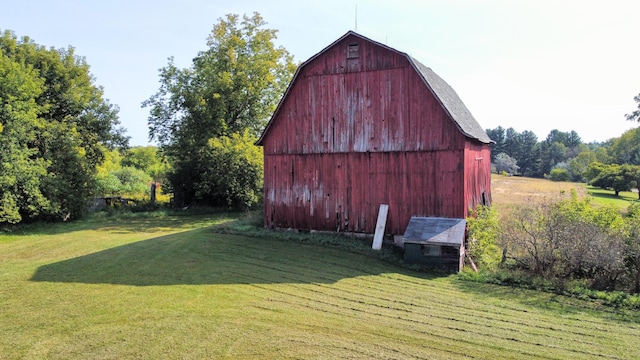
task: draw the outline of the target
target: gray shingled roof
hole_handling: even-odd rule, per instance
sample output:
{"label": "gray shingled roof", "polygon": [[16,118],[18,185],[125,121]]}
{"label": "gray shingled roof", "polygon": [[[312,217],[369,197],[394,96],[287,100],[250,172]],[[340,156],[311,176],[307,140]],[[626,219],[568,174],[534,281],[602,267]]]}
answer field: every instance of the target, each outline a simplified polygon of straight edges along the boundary
{"label": "gray shingled roof", "polygon": [[450,85],[429,68],[407,54],[407,57],[425,81],[436,97],[442,104],[456,123],[461,131],[467,136],[478,140],[484,143],[491,143],[492,141],[488,136],[485,131],[476,120],[457,94]]}

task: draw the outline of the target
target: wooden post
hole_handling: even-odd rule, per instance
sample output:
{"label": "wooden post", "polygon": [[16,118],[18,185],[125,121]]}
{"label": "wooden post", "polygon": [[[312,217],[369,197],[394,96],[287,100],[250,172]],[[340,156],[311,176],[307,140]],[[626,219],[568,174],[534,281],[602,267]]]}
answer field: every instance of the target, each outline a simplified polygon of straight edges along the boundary
{"label": "wooden post", "polygon": [[381,204],[379,210],[374,238],[372,246],[372,249],[376,250],[380,250],[382,246],[383,238],[386,225],[389,204]]}
{"label": "wooden post", "polygon": [[156,199],[156,182],[155,180],[151,183],[150,188],[150,201],[151,203],[155,203]]}

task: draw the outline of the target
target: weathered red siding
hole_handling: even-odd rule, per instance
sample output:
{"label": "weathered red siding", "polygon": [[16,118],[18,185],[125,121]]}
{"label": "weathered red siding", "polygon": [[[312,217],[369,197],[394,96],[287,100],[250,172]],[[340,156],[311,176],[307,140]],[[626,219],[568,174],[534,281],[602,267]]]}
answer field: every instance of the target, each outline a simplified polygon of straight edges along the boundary
{"label": "weathered red siding", "polygon": [[490,149],[488,145],[472,141],[468,141],[465,150],[465,181],[464,192],[466,209],[465,218],[468,214],[468,210],[474,208],[478,205],[491,205],[491,184],[490,161]]}
{"label": "weathered red siding", "polygon": [[458,156],[448,152],[371,152],[367,153],[348,153],[289,155],[265,155],[265,225],[274,227],[374,233],[379,204],[390,204],[387,222],[387,233],[403,234],[411,215],[461,218],[465,215],[463,207],[459,205],[463,202],[462,161],[462,152]]}
{"label": "weathered red siding", "polygon": [[[471,144],[403,54],[355,36],[347,36],[319,54],[300,69],[261,140],[265,158],[265,226],[272,227],[374,233],[379,204],[389,204],[387,233],[402,234],[411,216],[415,215],[466,218],[468,207],[479,202],[482,191],[489,193],[489,184],[483,166],[489,163],[489,146],[478,142]],[[347,58],[348,48],[357,44],[358,58]],[[477,161],[477,157],[485,157],[485,162]]]}

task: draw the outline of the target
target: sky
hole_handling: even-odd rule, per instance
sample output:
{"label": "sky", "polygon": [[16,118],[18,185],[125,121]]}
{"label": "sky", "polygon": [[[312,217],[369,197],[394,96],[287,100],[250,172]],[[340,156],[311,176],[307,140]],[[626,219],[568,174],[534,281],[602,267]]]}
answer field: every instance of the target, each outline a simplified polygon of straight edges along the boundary
{"label": "sky", "polygon": [[147,123],[149,108],[142,108],[141,103],[159,90],[158,70],[168,64],[168,58],[172,56],[177,67],[187,68],[199,51],[206,50],[206,40],[215,23],[227,14],[261,14],[269,28],[278,30],[277,44],[287,49],[297,62],[305,61],[350,30],[409,54],[433,70],[452,86],[483,128],[511,127],[518,131],[532,130],[541,141],[554,129],[567,132],[575,130],[584,142],[603,141],[616,137],[639,124],[625,120],[625,115],[638,108],[632,97],[640,94],[640,69],[637,25],[640,17],[640,1],[632,0],[593,1],[555,0],[283,0],[181,0],[122,0],[100,1],[72,0],[0,0],[0,30],[13,30],[18,37],[27,36],[40,45],[58,48],[74,47],[77,55],[85,57],[97,85],[104,87],[105,97],[118,106],[121,125],[125,127],[132,146],[150,144]]}

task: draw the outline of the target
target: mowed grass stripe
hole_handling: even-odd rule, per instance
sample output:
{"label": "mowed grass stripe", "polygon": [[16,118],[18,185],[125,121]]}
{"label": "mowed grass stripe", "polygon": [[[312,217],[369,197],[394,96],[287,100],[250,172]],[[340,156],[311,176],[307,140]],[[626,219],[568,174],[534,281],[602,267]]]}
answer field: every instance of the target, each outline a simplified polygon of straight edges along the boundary
{"label": "mowed grass stripe", "polygon": [[[291,292],[281,292],[289,297],[289,299],[300,298],[306,303],[312,303],[326,305],[335,309],[331,311],[337,313],[343,313],[349,311],[357,311],[365,313],[369,315],[385,317],[388,319],[409,321],[421,325],[440,328],[444,332],[451,333],[452,330],[462,332],[475,332],[468,326],[472,323],[466,322],[465,327],[454,326],[451,324],[465,321],[451,317],[451,312],[457,309],[449,309],[448,316],[442,316],[438,317],[432,314],[426,314],[431,321],[427,321],[415,320],[420,318],[418,315],[424,316],[425,314],[410,314],[407,316],[402,316],[398,315],[402,309],[396,309],[381,304],[385,302],[372,303],[369,301],[365,301],[360,297],[348,297],[334,294],[330,286],[320,284],[300,285],[293,284],[287,287],[295,287],[297,291]],[[512,336],[505,336],[493,333],[491,336],[524,343],[528,343],[527,339],[519,339]],[[591,353],[577,349],[570,349],[584,357],[585,354],[592,355],[598,355],[595,353]],[[478,324],[472,324],[476,325],[477,335],[483,335],[484,326]],[[265,280],[255,273],[253,275],[260,284]],[[301,295],[305,292],[311,292],[316,296],[307,296]],[[471,342],[474,346],[484,343],[484,342]],[[385,314],[386,311],[391,311],[394,315]],[[311,287],[324,287],[324,289],[314,289]],[[549,342],[545,342],[545,346],[550,347]],[[564,340],[559,340],[555,343],[562,343]],[[280,274],[279,277],[286,277],[286,275]],[[369,307],[377,307],[370,311]],[[339,294],[345,293],[338,289]],[[376,296],[371,293],[366,296]],[[326,306],[323,311],[329,311]],[[418,327],[416,331],[423,332]],[[295,277],[289,278],[293,282]],[[272,266],[266,268],[273,270]],[[429,333],[433,335],[439,332]],[[537,353],[533,349],[531,353]]]}
{"label": "mowed grass stripe", "polygon": [[[527,310],[505,307],[506,303],[498,305],[474,302],[470,303],[468,299],[464,300],[457,300],[460,296],[460,290],[451,287],[448,291],[440,291],[436,293],[431,292],[426,295],[419,285],[411,286],[403,285],[394,280],[387,282],[381,280],[384,275],[372,279],[365,285],[358,286],[369,286],[372,290],[383,291],[395,290],[401,291],[412,300],[406,302],[399,298],[395,297],[384,299],[408,306],[423,307],[433,310],[443,306],[463,307],[468,316],[486,321],[502,321],[545,332],[549,330],[589,337],[596,337],[609,334],[616,331],[610,328],[610,323],[604,322],[591,322],[598,327],[585,331],[584,318],[563,318],[564,323],[558,323],[557,315],[545,315],[538,312],[532,317],[531,309]],[[624,324],[628,331],[639,330],[636,324]]]}
{"label": "mowed grass stripe", "polygon": [[[379,319],[372,318],[369,313],[358,314],[359,309],[346,306],[338,306],[334,303],[328,302],[313,298],[307,298],[293,295],[289,292],[279,291],[259,285],[262,291],[275,292],[286,297],[286,299],[270,299],[273,304],[279,304],[280,308],[286,308],[295,311],[305,311],[315,318],[332,319],[336,321],[344,321],[348,319],[352,324],[349,331],[340,330],[342,334],[356,338],[366,336],[366,344],[370,343],[394,353],[402,353],[416,356],[416,343],[428,353],[432,350],[437,350],[450,356],[452,355],[475,358],[464,353],[460,348],[459,341],[448,336],[435,335],[430,337],[425,337],[423,332],[415,332],[410,329],[404,331],[393,323]],[[333,327],[324,329],[329,332],[336,331]],[[315,329],[322,328],[315,325],[311,325]],[[391,342],[386,346],[381,345]]]}
{"label": "mowed grass stripe", "polygon": [[[497,326],[493,327],[502,331],[519,332],[527,334],[540,335],[547,338],[545,342],[545,346],[551,347],[551,340],[554,347],[558,348],[565,344],[569,344],[574,352],[584,355],[598,356],[599,354],[595,352],[590,352],[581,350],[582,346],[589,345],[596,348],[599,344],[592,342],[559,336],[566,333],[556,331],[554,336],[542,333],[523,332],[522,329],[514,329],[513,327]],[[245,262],[254,266],[262,267],[276,272],[280,272],[277,276],[285,281],[296,282],[301,280],[300,276],[296,276],[296,274],[308,274],[309,271],[313,271],[314,267],[298,267],[299,272],[293,271],[292,266],[282,267],[272,263],[260,263],[264,258],[250,258],[253,262]],[[448,306],[444,310],[443,314],[437,315],[432,312],[427,315],[432,318],[439,317],[445,321],[466,323],[467,326],[472,325],[478,326],[478,331],[491,326],[485,323],[478,323],[452,318],[450,315],[452,307]],[[359,303],[370,305],[358,298],[350,298],[342,296],[342,299],[347,301],[350,304]],[[530,342],[526,339],[514,337],[495,335],[504,339],[525,342]],[[381,297],[375,294],[366,294],[367,297],[373,297],[378,296],[377,303],[385,303],[390,299]],[[326,289],[316,291],[326,296],[330,292],[331,286]],[[460,329],[446,325],[445,328],[452,329]],[[399,308],[391,308],[392,310],[407,310]],[[412,311],[414,315],[418,315],[418,311]],[[574,331],[574,334],[585,334]],[[549,326],[541,326],[547,330]],[[310,297],[305,300],[313,300]],[[388,304],[385,308],[390,308]],[[466,332],[471,329],[465,329]],[[354,294],[351,290],[349,293]],[[318,286],[323,286],[319,283]],[[414,302],[413,306],[417,305]]]}
{"label": "mowed grass stripe", "polygon": [[[398,321],[411,323],[413,332],[427,334],[432,336],[443,333],[449,334],[446,338],[451,340],[469,338],[468,342],[474,346],[485,344],[483,337],[490,336],[494,342],[498,339],[505,340],[504,344],[511,342],[517,342],[517,350],[523,354],[539,356],[541,346],[575,353],[580,357],[587,355],[614,358],[597,352],[581,349],[586,345],[592,345],[592,348],[599,348],[598,344],[574,340],[567,344],[568,339],[556,338],[545,336],[541,338],[536,336],[533,341],[521,336],[522,334],[509,331],[505,334],[505,328],[499,328],[500,332],[492,332],[487,336],[487,326],[473,323],[451,316],[457,312],[455,308],[447,309],[447,312],[439,316],[431,313],[418,313],[405,309],[394,308],[381,302],[377,303],[363,300],[363,297],[348,297],[340,295],[346,292],[334,289],[330,286],[319,284],[295,285],[297,291],[285,293],[290,299],[301,298],[304,303],[311,303],[325,305],[332,308],[334,313],[343,313],[356,311],[366,314],[368,318],[381,317],[386,319],[380,322]],[[506,347],[499,349],[514,351],[514,345]],[[306,296],[301,295],[306,291],[313,294]],[[524,343],[531,346],[527,349],[523,348]],[[316,289],[312,287],[320,287],[323,289]],[[338,291],[338,296],[332,290]],[[324,311],[328,311],[326,306]],[[471,332],[471,336],[466,335]]]}
{"label": "mowed grass stripe", "polygon": [[[278,262],[274,262],[274,260],[280,260],[285,257],[269,256],[269,254],[279,254],[270,247],[266,250],[262,247],[255,247],[256,242],[251,244],[255,245],[242,250],[245,254],[245,260],[242,266],[253,266],[262,267],[259,272],[269,269],[275,271],[269,276],[278,278],[279,281],[292,282],[306,281],[308,276],[321,267],[313,266],[313,262],[318,256],[306,256],[312,249],[302,253],[290,252],[286,253],[287,257],[296,256],[296,262],[286,262],[285,266],[281,266]],[[536,326],[544,329],[537,334],[552,340],[556,344],[561,344],[565,343],[575,347],[575,351],[585,354],[597,355],[597,353],[590,353],[579,349],[585,345],[597,346],[596,342],[589,342],[579,338],[571,338],[562,336],[568,332],[579,335],[592,336],[584,332],[580,332],[574,329],[583,329],[582,325],[575,325],[573,330],[569,331],[566,327],[560,329],[552,328],[563,332],[556,332],[552,335],[543,332],[550,328],[546,322]],[[458,292],[459,296],[459,290],[451,289],[442,292],[442,287],[432,286],[435,289],[439,289],[440,296],[450,295],[454,292]],[[513,327],[506,326],[502,325],[498,326],[493,326],[503,331],[514,331]],[[446,316],[450,308],[450,300],[446,305],[445,314],[441,316],[445,319],[452,319]],[[328,280],[333,280],[333,277],[320,277],[312,276],[317,281]],[[353,267],[333,262],[331,265],[342,266],[349,270],[353,270]],[[330,271],[321,271],[322,274],[330,273],[334,274],[347,275],[340,272]],[[246,253],[252,254],[261,253],[259,257],[248,256]],[[325,263],[323,269],[329,268],[333,269],[337,266],[328,266]],[[609,341],[612,339],[607,339],[597,336],[602,341]],[[475,323],[478,327],[489,324]],[[432,297],[429,305],[431,308],[434,302]],[[535,334],[537,333],[529,331],[525,334]],[[242,276],[251,278],[249,273]],[[414,301],[411,305],[416,306],[418,302]],[[404,289],[406,291],[406,284],[401,284]],[[505,316],[511,316],[513,315],[505,312]],[[508,320],[507,323],[518,324]],[[544,342],[549,346],[549,341]],[[419,279],[420,285],[424,285]],[[468,321],[466,322],[470,324],[475,324]],[[437,316],[432,313],[430,316]],[[305,266],[297,265],[301,263]],[[520,328],[519,332],[524,332]],[[522,339],[518,339],[522,341],[528,341]],[[532,324],[523,324],[526,326]],[[457,321],[461,320],[453,319]]]}
{"label": "mowed grass stripe", "polygon": [[[507,353],[519,359],[526,358],[553,358],[534,350],[528,352],[511,339],[499,345],[494,336],[490,334],[472,334],[465,329],[434,323],[426,323],[416,320],[393,316],[375,311],[367,310],[357,306],[341,305],[311,297],[305,297],[287,292],[280,292],[287,298],[281,301],[283,307],[305,308],[309,311],[319,312],[319,317],[329,314],[336,317],[353,319],[354,323],[367,325],[370,336],[378,335],[380,341],[387,341],[392,338],[414,347],[418,346],[428,349],[436,349],[460,356],[483,359],[504,357]],[[581,353],[576,358],[584,358],[584,353]],[[268,291],[273,291],[273,289],[264,289]],[[485,338],[481,340],[478,335]],[[568,358],[565,354],[564,358]]]}
{"label": "mowed grass stripe", "polygon": [[[550,330],[555,331],[561,334],[570,333],[577,335],[589,337],[598,337],[596,334],[584,332],[584,325],[578,323],[568,326],[559,327],[557,326],[549,326],[548,322],[536,324],[529,322],[525,322],[513,321],[513,313],[505,313],[502,319],[496,319],[485,315],[487,311],[491,311],[491,315],[496,314],[495,307],[490,309],[486,307],[480,310],[470,309],[465,310],[471,319],[476,319],[483,322],[475,322],[475,324],[482,325],[488,325],[486,321],[490,321],[493,327],[508,330],[523,331],[523,328],[539,328],[539,332],[524,331],[533,334],[540,334],[551,337],[558,337],[544,334]],[[432,312],[439,309],[438,305],[445,305],[445,311],[449,311],[451,303],[439,303],[439,299],[443,297],[452,295],[452,292],[442,293],[441,291],[440,296],[434,297],[432,292],[430,298],[423,301],[420,297],[415,297],[409,302],[405,302],[397,298],[391,298],[377,295],[377,302],[386,304],[391,303],[401,304],[413,308],[415,313],[418,313],[417,309],[424,307],[428,308],[431,312],[431,316],[437,316]],[[259,266],[282,272],[279,276],[283,279],[292,282],[297,282],[303,280],[302,277],[282,275],[296,273],[308,275],[308,274],[318,270],[309,262],[305,261],[309,266],[301,266],[297,267],[287,263],[286,267],[279,267],[270,262],[266,263],[260,263],[261,258],[246,257],[253,260],[251,262],[245,261],[243,265]],[[384,288],[370,288],[381,291],[382,294],[389,292],[390,283],[380,285]],[[351,288],[349,293],[356,291],[361,292],[363,286],[371,286],[372,282],[365,284],[357,284],[358,289]],[[397,290],[406,292],[409,288],[405,286]],[[507,325],[499,326],[496,320],[502,321]],[[454,304],[454,306],[470,305],[468,303]],[[424,293],[421,289],[419,296],[424,297]],[[367,297],[373,297],[374,295],[368,293]],[[470,324],[474,324],[472,321],[465,321]],[[522,325],[519,327],[515,327],[511,325]],[[608,329],[602,329],[602,331],[608,332]],[[325,280],[332,280],[326,276]],[[404,308],[395,308],[401,310]]]}

